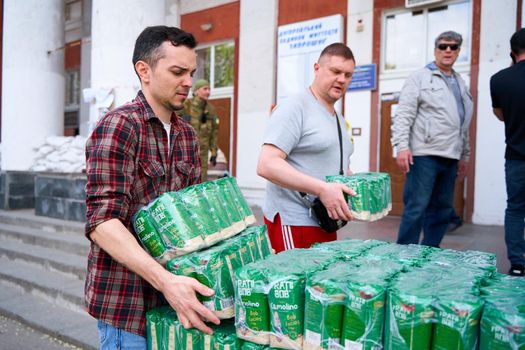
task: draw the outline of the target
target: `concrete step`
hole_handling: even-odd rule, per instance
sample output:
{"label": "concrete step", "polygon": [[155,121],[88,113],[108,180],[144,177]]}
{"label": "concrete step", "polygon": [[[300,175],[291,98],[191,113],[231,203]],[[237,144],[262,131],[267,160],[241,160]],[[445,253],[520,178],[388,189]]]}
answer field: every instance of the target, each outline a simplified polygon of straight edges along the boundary
{"label": "concrete step", "polygon": [[82,313],[84,309],[84,297],[83,293],[84,285],[84,281],[75,276],[70,275],[48,270],[40,265],[17,259],[12,260],[4,256],[0,258],[0,279],[17,285],[23,288],[26,292],[38,295],[48,301],[75,311]]}
{"label": "concrete step", "polygon": [[72,221],[63,220],[40,216],[36,216],[34,209],[22,209],[20,210],[0,210],[0,222],[6,224],[29,227],[42,230],[43,231],[83,234],[84,230],[84,223]]}
{"label": "concrete step", "polygon": [[98,348],[98,336],[96,320],[85,312],[80,312],[74,311],[66,307],[50,302],[31,292],[28,292],[19,286],[9,281],[2,280],[0,282],[0,313],[10,318],[14,319],[39,331],[48,334],[65,342],[87,350],[94,350]]}
{"label": "concrete step", "polygon": [[70,274],[81,280],[85,279],[87,260],[87,255],[83,256],[78,254],[66,252],[55,248],[48,248],[8,239],[4,237],[0,242],[0,256],[4,256],[10,259],[16,259],[23,260],[63,273]]}
{"label": "concrete step", "polygon": [[96,349],[98,345],[98,334],[95,320],[85,312],[83,293],[89,242],[84,236],[83,224],[80,223],[35,216],[33,210],[0,211],[0,313],[48,335],[84,349]]}
{"label": "concrete step", "polygon": [[89,242],[82,233],[81,233],[46,231],[41,229],[18,225],[2,223],[0,220],[0,238],[2,238],[42,247],[58,249],[67,252],[83,256],[87,256],[89,249]]}

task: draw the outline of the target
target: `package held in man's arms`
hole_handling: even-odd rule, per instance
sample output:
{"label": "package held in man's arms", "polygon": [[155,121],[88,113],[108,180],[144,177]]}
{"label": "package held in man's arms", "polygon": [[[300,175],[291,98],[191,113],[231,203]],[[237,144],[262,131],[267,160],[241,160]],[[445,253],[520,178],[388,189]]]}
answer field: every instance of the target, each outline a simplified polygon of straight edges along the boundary
{"label": "package held in man's arms", "polygon": [[356,192],[357,196],[346,196],[354,219],[365,221],[375,221],[387,216],[392,207],[391,188],[391,182],[389,174],[378,172],[364,172],[354,174],[350,176],[339,175],[326,177],[327,182],[341,183],[351,188]]}

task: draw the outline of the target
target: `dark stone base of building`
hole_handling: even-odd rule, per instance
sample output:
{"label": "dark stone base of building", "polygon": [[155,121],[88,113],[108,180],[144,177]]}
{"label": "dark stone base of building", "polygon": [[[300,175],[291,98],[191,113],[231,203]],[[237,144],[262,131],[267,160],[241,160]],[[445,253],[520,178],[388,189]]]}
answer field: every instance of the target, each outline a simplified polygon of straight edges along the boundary
{"label": "dark stone base of building", "polygon": [[77,221],[83,222],[86,218],[85,189],[86,179],[86,174],[70,174],[48,173],[37,173],[35,179],[35,215],[44,216],[66,220]]}
{"label": "dark stone base of building", "polygon": [[4,210],[23,209],[34,208],[35,202],[34,185],[35,187],[35,173],[26,171],[4,171],[0,173],[0,209]]}

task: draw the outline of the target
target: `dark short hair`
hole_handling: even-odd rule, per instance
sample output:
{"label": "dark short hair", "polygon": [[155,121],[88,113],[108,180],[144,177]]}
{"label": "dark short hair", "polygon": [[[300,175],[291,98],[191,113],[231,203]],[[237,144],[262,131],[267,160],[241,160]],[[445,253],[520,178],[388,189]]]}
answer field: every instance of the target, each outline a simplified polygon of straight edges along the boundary
{"label": "dark short hair", "polygon": [[443,40],[452,41],[456,42],[460,47],[463,41],[462,36],[462,35],[454,31],[446,31],[442,33],[435,39],[435,48],[437,48],[439,43],[439,41]]}
{"label": "dark short hair", "polygon": [[353,53],[350,48],[346,45],[342,43],[333,43],[324,48],[319,57],[319,61],[323,56],[339,56],[344,58],[348,60],[352,60],[355,64],[355,59]]}
{"label": "dark short hair", "polygon": [[521,28],[521,29],[514,33],[511,38],[510,41],[511,51],[516,54],[521,54],[525,52],[525,28]]}
{"label": "dark short hair", "polygon": [[174,46],[185,46],[191,49],[196,48],[197,42],[192,34],[175,27],[161,26],[152,26],[144,29],[136,40],[133,55],[132,62],[134,66],[139,61],[144,61],[154,69],[159,59],[163,57],[163,53],[160,47],[164,42],[168,41]]}

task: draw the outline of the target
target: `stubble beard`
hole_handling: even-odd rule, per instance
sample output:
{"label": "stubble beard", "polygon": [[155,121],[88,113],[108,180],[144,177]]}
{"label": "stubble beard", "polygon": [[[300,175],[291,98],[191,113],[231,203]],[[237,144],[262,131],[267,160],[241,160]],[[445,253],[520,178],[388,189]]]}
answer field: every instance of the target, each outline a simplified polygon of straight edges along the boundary
{"label": "stubble beard", "polygon": [[165,105],[165,107],[169,110],[173,112],[179,111],[185,108],[184,107],[183,103],[179,104],[181,105],[176,105],[170,102],[167,102]]}

